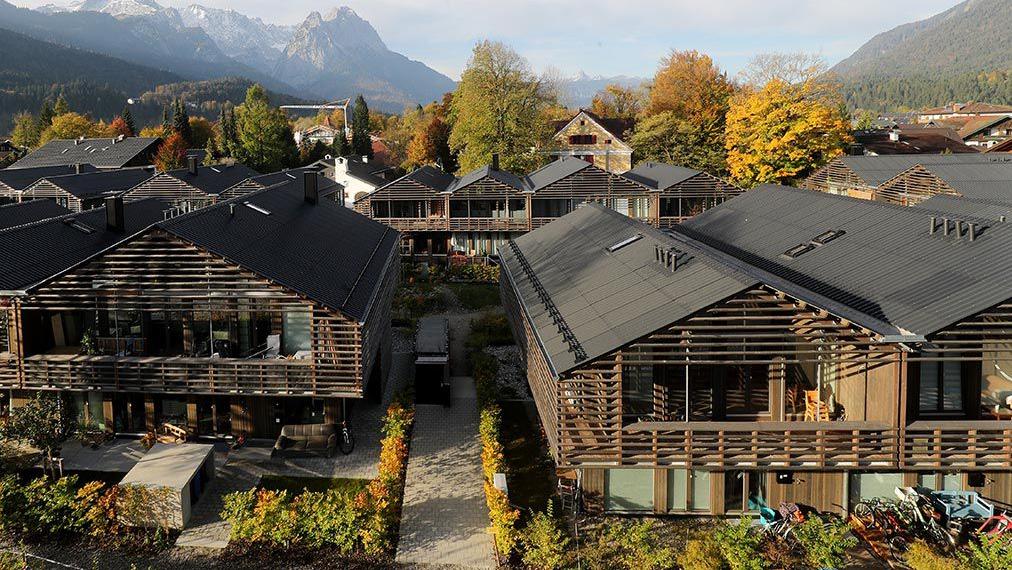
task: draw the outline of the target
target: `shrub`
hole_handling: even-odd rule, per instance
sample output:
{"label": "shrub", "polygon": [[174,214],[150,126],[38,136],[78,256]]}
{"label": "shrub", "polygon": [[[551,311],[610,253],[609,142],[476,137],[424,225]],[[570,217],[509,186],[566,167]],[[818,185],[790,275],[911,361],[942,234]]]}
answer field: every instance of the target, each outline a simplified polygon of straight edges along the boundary
{"label": "shrub", "polygon": [[966,568],[976,570],[1012,570],[1012,536],[1006,535],[982,535],[977,542],[972,541],[967,544],[966,548],[958,553],[958,559]]}
{"label": "shrub", "polygon": [[477,264],[471,264],[452,265],[449,270],[449,274],[451,278],[456,280],[473,281],[491,283],[498,282],[499,278],[499,266],[495,265]]}
{"label": "shrub", "polygon": [[794,531],[794,535],[803,549],[805,562],[809,565],[816,568],[836,568],[843,565],[845,552],[857,543],[857,539],[850,535],[850,527],[840,519],[832,519],[826,522],[816,517],[812,517],[800,524]]}
{"label": "shrub", "polygon": [[522,558],[525,565],[538,570],[554,570],[563,567],[567,560],[567,553],[571,540],[559,526],[553,514],[553,503],[549,499],[545,512],[536,513],[527,524],[521,536],[521,540],[525,549]]}
{"label": "shrub", "polygon": [[633,570],[660,570],[675,567],[676,558],[674,549],[660,544],[656,539],[656,523],[652,520],[643,520],[637,522],[625,521],[607,526],[598,537],[598,545],[601,552],[597,565],[604,567],[618,567]]}
{"label": "shrub", "polygon": [[719,549],[724,559],[732,570],[764,570],[768,565],[761,552],[761,535],[752,531],[749,520],[742,518],[737,525],[725,524],[718,528],[715,535]]}
{"label": "shrub", "polygon": [[906,564],[913,570],[952,570],[957,566],[956,561],[935,551],[933,548],[923,541],[915,541],[906,552],[905,559]]}
{"label": "shrub", "polygon": [[469,354],[473,355],[480,352],[489,346],[503,346],[515,344],[509,322],[504,314],[500,312],[487,312],[471,320],[469,336],[465,342]]}
{"label": "shrub", "polygon": [[679,566],[685,570],[720,570],[723,566],[719,547],[715,539],[710,535],[704,535],[699,538],[687,541],[685,550],[676,557]]}
{"label": "shrub", "polygon": [[9,533],[27,538],[56,537],[85,532],[87,528],[86,509],[81,508],[75,488],[77,479],[73,476],[51,481],[43,476],[23,485],[15,476],[8,476],[0,480],[0,528]]}

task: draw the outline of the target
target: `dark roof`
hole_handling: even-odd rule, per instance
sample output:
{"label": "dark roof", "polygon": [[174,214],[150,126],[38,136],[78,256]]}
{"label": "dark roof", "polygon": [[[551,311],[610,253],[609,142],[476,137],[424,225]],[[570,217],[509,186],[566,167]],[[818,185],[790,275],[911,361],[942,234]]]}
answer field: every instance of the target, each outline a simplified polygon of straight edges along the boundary
{"label": "dark roof", "polygon": [[1003,160],[1012,161],[1012,157],[998,156],[975,153],[976,154],[920,155],[864,156],[844,156],[837,158],[869,185],[877,186],[910,168],[919,164],[930,169],[930,165],[941,164],[978,164]]}
{"label": "dark roof", "polygon": [[[108,231],[106,223],[106,212],[104,207],[48,219],[27,225],[0,231],[0,249],[4,254],[0,256],[0,291],[23,291],[71,268],[163,219],[163,211],[168,207],[162,202],[152,198],[124,204],[124,218],[126,227],[124,232]],[[89,233],[71,226],[71,222],[93,230]]]}
{"label": "dark roof", "polygon": [[552,162],[526,176],[524,180],[525,185],[531,190],[536,191],[542,188],[578,172],[584,169],[592,166],[589,162],[573,157],[568,156]]}
{"label": "dark roof", "polygon": [[[678,245],[684,253],[674,273],[654,261],[654,245],[675,246],[677,241],[662,232],[602,206],[590,204],[514,240],[516,248],[506,247],[500,249],[502,265],[524,305],[555,372],[562,373],[585,361],[601,356],[625,344],[747,289],[756,283],[753,278],[715,262],[706,254],[691,245]],[[611,246],[638,235],[643,237],[615,251],[608,251]],[[550,309],[538,292],[539,284],[554,309]],[[566,322],[563,333],[555,323],[557,315]],[[571,332],[572,342],[565,337]]]}
{"label": "dark roof", "polygon": [[196,148],[194,149],[187,149],[185,152],[185,156],[188,158],[196,158],[202,163],[206,161],[208,156],[207,149]]}
{"label": "dark roof", "polygon": [[346,160],[348,168],[348,174],[352,176],[377,187],[385,185],[388,181],[380,173],[390,169],[379,163],[371,161],[365,161],[360,157],[352,156],[342,157]]}
{"label": "dark roof", "polygon": [[575,119],[581,113],[585,114],[600,125],[615,138],[621,140],[627,131],[632,130],[635,126],[635,119],[609,118],[604,118],[599,116],[587,109],[581,109],[578,113],[568,120],[564,120],[554,121],[555,132],[559,132]]}
{"label": "dark roof", "polygon": [[74,174],[48,177],[44,179],[78,198],[82,198],[104,194],[119,194],[138,185],[154,176],[153,170],[146,168],[130,168],[114,170],[100,171],[81,174]]}
{"label": "dark roof", "polygon": [[428,165],[419,168],[407,174],[399,180],[411,180],[440,192],[448,191],[457,181],[456,177],[443,171],[436,167]]}
{"label": "dark roof", "polygon": [[492,169],[491,165],[486,165],[468,173],[451,183],[446,191],[453,192],[462,189],[485,178],[489,178],[496,181],[522,191],[527,189],[522,179],[514,174],[498,169]]}
{"label": "dark roof", "polygon": [[[311,299],[360,321],[365,319],[386,269],[396,270],[399,235],[396,231],[329,200],[321,200],[315,205],[305,202],[302,181],[293,181],[262,190],[159,223],[158,227]],[[248,205],[270,212],[266,214]]]}
{"label": "dark roof", "polygon": [[160,142],[160,138],[128,137],[121,140],[110,138],[86,139],[58,139],[50,141],[38,149],[17,161],[9,168],[25,168],[41,166],[88,164],[101,168],[120,168],[128,164],[139,156],[152,152]]}
{"label": "dark roof", "polygon": [[984,164],[938,164],[927,167],[930,172],[963,196],[969,198],[996,201],[1004,203],[1012,203],[1012,162],[996,162]]}
{"label": "dark roof", "polygon": [[42,179],[48,177],[75,174],[79,168],[81,172],[94,172],[96,168],[87,164],[83,164],[78,167],[73,165],[69,166],[54,166],[14,169],[10,168],[4,169],[0,169],[0,184],[7,186],[17,191],[21,191]]}
{"label": "dark roof", "polygon": [[864,147],[866,151],[878,155],[939,154],[944,152],[959,153],[978,153],[978,150],[958,140],[939,132],[933,132],[925,130],[901,131],[899,141],[891,141],[888,130],[855,132],[855,141]]}
{"label": "dark roof", "polygon": [[970,102],[965,104],[955,103],[945,106],[926,109],[920,112],[921,115],[954,113],[959,114],[990,113],[1007,113],[1012,114],[1012,106],[985,103],[981,102]]}
{"label": "dark roof", "polygon": [[0,206],[0,231],[14,227],[70,213],[69,210],[61,206],[51,199],[39,199],[25,202]]}
{"label": "dark roof", "polygon": [[[711,209],[671,230],[707,245],[752,266],[768,272],[794,285],[791,289],[777,288],[882,334],[891,334],[890,327],[904,334],[926,336],[971,315],[1012,298],[1012,284],[1006,278],[1012,270],[1012,224],[982,221],[975,242],[944,235],[941,230],[929,236],[930,211],[766,184]],[[844,230],[844,235],[791,259],[783,256],[786,251],[830,230]],[[819,295],[840,306],[828,306],[809,294]]]}
{"label": "dark roof", "polygon": [[339,191],[343,194],[344,186],[327,177],[319,168],[316,162],[314,164],[304,167],[279,171],[277,172],[256,176],[249,179],[264,187],[272,187],[298,180],[301,181],[304,172],[316,172],[318,176],[318,192],[321,197],[325,197]]}
{"label": "dark roof", "polygon": [[700,174],[702,171],[683,167],[654,162],[643,162],[621,176],[655,190],[664,190]]}
{"label": "dark roof", "polygon": [[914,206],[954,217],[979,218],[998,221],[1004,217],[1005,220],[1012,220],[1012,203],[986,200],[979,200],[942,194],[938,194]]}
{"label": "dark roof", "polygon": [[222,165],[198,166],[197,175],[190,174],[189,169],[185,168],[165,172],[165,174],[181,181],[209,195],[217,195],[246,180],[259,175],[258,172],[242,164],[237,163],[233,165]]}

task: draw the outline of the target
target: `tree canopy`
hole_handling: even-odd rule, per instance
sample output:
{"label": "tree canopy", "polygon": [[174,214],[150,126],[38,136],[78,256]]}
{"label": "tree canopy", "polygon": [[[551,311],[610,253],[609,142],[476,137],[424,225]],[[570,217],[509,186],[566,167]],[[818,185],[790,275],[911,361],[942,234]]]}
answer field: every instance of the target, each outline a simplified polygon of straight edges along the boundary
{"label": "tree canopy", "polygon": [[355,100],[353,108],[351,131],[351,147],[354,154],[371,158],[373,157],[372,143],[371,138],[370,117],[368,105],[362,95],[358,95]]}
{"label": "tree canopy", "polygon": [[449,140],[450,149],[458,153],[459,169],[466,172],[489,163],[493,154],[499,153],[501,168],[518,173],[530,172],[542,164],[544,156],[539,153],[550,144],[552,129],[544,114],[553,102],[552,91],[542,77],[535,75],[528,62],[512,49],[500,42],[484,41],[476,45],[452,99],[450,116],[453,124]]}
{"label": "tree canopy", "polygon": [[282,110],[270,105],[265,90],[259,85],[253,85],[248,89],[245,102],[235,108],[236,148],[233,149],[232,156],[248,166],[261,172],[274,172],[293,165],[297,161],[298,153],[293,134],[287,118]]}
{"label": "tree canopy", "polygon": [[647,97],[646,89],[627,87],[617,84],[608,84],[592,98],[590,111],[599,117],[610,118],[633,119],[643,111]]}

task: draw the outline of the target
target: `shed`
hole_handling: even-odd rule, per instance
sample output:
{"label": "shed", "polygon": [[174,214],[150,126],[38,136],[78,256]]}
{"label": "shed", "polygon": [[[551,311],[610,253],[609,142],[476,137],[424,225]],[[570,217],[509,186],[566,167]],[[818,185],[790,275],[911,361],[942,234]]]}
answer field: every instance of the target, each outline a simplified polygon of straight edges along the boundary
{"label": "shed", "polygon": [[126,475],[120,484],[147,487],[156,490],[164,490],[152,504],[146,505],[147,509],[139,521],[131,521],[142,526],[165,526],[182,530],[189,521],[193,506],[214,477],[214,446],[207,444],[170,444],[156,443]]}
{"label": "shed", "polygon": [[444,317],[434,317],[430,316],[419,319],[416,337],[416,349],[415,372],[416,396],[419,403],[441,403],[448,405],[450,400],[449,337],[448,319]]}

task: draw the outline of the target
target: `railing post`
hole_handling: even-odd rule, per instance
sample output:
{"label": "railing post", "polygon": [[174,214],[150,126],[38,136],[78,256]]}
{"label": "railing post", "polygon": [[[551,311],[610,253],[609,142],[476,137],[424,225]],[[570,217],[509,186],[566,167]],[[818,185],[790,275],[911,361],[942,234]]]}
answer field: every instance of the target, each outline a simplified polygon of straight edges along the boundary
{"label": "railing post", "polygon": [[791,440],[792,442],[792,433],[789,429],[785,432],[784,445],[784,454],[785,452],[784,461],[788,467],[792,466],[794,462],[794,457],[793,459]]}
{"label": "railing post", "polygon": [[851,450],[853,454],[853,460],[856,465],[860,464],[861,459],[860,438],[860,430],[854,429],[851,433],[852,440],[851,443]]}
{"label": "railing post", "polygon": [[826,438],[825,440],[826,431],[821,429],[816,431],[816,439],[818,451],[818,465],[821,467],[825,467],[826,461]]}
{"label": "railing post", "polygon": [[726,451],[725,446],[725,434],[724,430],[720,430],[717,432],[718,438],[718,462],[721,467],[725,467],[726,459],[725,455]]}
{"label": "railing post", "polygon": [[976,429],[968,430],[967,460],[970,467],[975,467],[977,462],[977,436],[978,434]]}
{"label": "railing post", "polygon": [[935,463],[936,467],[942,467],[942,432],[941,428],[935,428],[933,431],[934,451]]}

